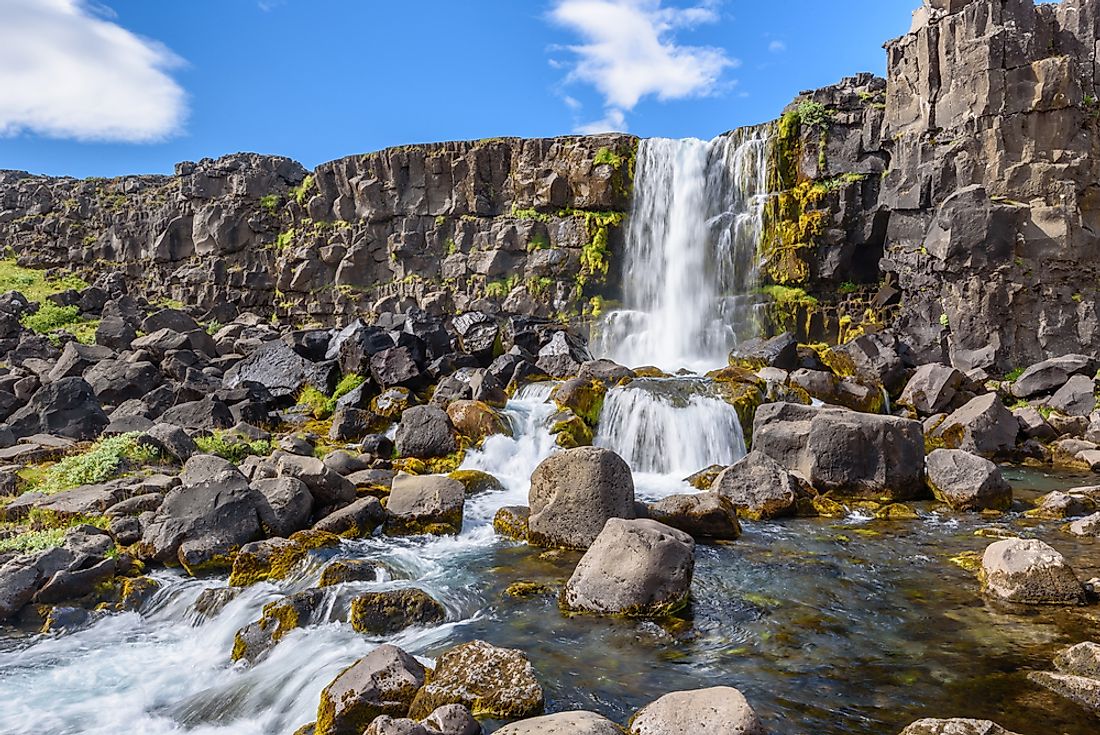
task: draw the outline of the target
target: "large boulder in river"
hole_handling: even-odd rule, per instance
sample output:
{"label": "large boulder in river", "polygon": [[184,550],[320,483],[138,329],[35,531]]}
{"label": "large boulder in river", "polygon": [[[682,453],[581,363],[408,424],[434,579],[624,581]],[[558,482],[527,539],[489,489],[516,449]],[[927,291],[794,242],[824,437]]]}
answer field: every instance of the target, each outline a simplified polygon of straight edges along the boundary
{"label": "large boulder in river", "polygon": [[439,707],[448,704],[463,704],[476,716],[497,719],[510,719],[540,714],[544,706],[543,690],[527,657],[517,649],[501,648],[479,640],[475,640],[451,648],[439,656],[429,682],[417,693],[409,711],[409,717],[420,719],[427,716]]}
{"label": "large boulder in river", "polygon": [[496,735],[622,735],[622,729],[612,721],[596,713],[585,711],[569,711],[522,720],[507,725],[496,731]]}
{"label": "large boulder in river", "polygon": [[403,717],[407,714],[417,692],[423,686],[426,676],[425,668],[412,656],[392,645],[381,645],[343,671],[322,691],[314,734],[319,735],[361,735],[369,724],[380,715]]}
{"label": "large boulder in river", "polygon": [[411,407],[404,411],[396,431],[395,444],[398,454],[403,457],[428,458],[442,457],[454,453],[458,448],[452,423],[446,411],[436,406],[426,405]]}
{"label": "large boulder in river", "polygon": [[442,476],[417,476],[400,474],[394,477],[386,508],[385,533],[393,535],[436,534],[458,534],[461,530],[465,497],[465,487],[458,481]]}
{"label": "large boulder in river", "polygon": [[145,528],[137,549],[141,558],[159,562],[179,561],[191,572],[206,566],[227,566],[233,553],[242,546],[262,536],[259,508],[265,501],[233,464],[223,459],[209,455],[196,455],[185,463],[181,477],[182,485],[169,492],[153,518]]}
{"label": "large boulder in river", "polygon": [[275,457],[275,468],[279,477],[294,478],[305,484],[312,496],[317,507],[343,505],[350,502],[356,498],[356,489],[353,483],[329,467],[321,460],[315,457],[279,452]]}
{"label": "large boulder in river", "polygon": [[765,735],[765,728],[744,696],[737,688],[720,686],[704,689],[672,692],[661,697],[638,711],[630,721],[630,735]]}
{"label": "large boulder in river", "polygon": [[790,403],[771,403],[758,408],[754,422],[754,450],[770,457],[786,469],[800,476],[821,493],[832,492],[840,496],[865,496],[903,500],[917,498],[925,492],[923,432],[919,422],[888,416],[864,414],[837,408],[804,406]]}
{"label": "large boulder in river", "polygon": [[442,605],[424,591],[416,588],[406,588],[395,590],[368,592],[359,595],[351,601],[349,619],[353,629],[358,632],[373,635],[390,635],[412,626],[423,626],[441,623],[445,618],[446,612]]}
{"label": "large boulder in river", "polygon": [[998,541],[988,546],[982,557],[981,578],[983,592],[988,596],[1014,603],[1027,604],[1075,605],[1085,602],[1085,591],[1073,570],[1066,562],[1063,556],[1049,545],[1036,539],[1023,539],[1015,538]]}
{"label": "large boulder in river", "polygon": [[956,718],[950,719],[939,719],[925,718],[911,724],[902,731],[899,735],[1018,735],[1006,730],[992,721]]}
{"label": "large boulder in river", "polygon": [[80,441],[93,440],[109,424],[109,420],[89,384],[80,377],[66,377],[49,384],[36,391],[25,406],[17,410],[8,417],[7,423],[13,435],[17,439],[41,433],[60,436]]}
{"label": "large boulder in river", "polygon": [[1092,375],[1095,371],[1095,361],[1086,355],[1070,354],[1045,360],[1030,366],[1020,374],[1011,387],[1011,394],[1018,398],[1026,398],[1054,391],[1064,385],[1072,375]]}
{"label": "large boulder in river", "polygon": [[730,500],[741,516],[757,521],[792,515],[796,512],[799,486],[798,480],[775,460],[762,452],[754,450],[732,466],[722,471],[711,485],[711,490]]}
{"label": "large boulder in river", "polygon": [[581,447],[560,452],[544,460],[532,474],[529,495],[530,516],[528,521],[529,541],[532,545],[547,547],[586,548],[597,538],[610,518],[634,518],[634,485],[630,468],[623,459],[610,450],[594,447]]}
{"label": "large boulder in river", "polygon": [[734,540],[740,536],[741,528],[738,519],[738,510],[730,499],[716,492],[703,492],[703,493],[668,496],[647,506],[648,518],[688,533],[695,539]]}
{"label": "large boulder in river", "polygon": [[581,559],[561,595],[560,604],[565,611],[637,617],[663,617],[678,610],[687,603],[694,569],[694,540],[687,534],[651,519],[628,520],[612,517]]}
{"label": "large boulder in river", "polygon": [[986,459],[962,450],[936,449],[926,457],[926,472],[929,485],[937,499],[958,511],[1007,510],[1012,503],[1012,488],[1003,477],[997,465]]}
{"label": "large boulder in river", "polygon": [[959,448],[986,456],[994,456],[1010,451],[1014,446],[1021,427],[1018,419],[1006,408],[997,394],[989,393],[973,399],[952,413],[934,429],[933,435],[943,441],[944,445],[950,448]]}

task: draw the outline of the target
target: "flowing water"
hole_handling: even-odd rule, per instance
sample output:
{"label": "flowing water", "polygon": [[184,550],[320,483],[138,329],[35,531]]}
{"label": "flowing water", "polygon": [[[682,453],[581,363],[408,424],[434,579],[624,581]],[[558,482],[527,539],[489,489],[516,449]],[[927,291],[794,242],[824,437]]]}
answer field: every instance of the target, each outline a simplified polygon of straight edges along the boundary
{"label": "flowing water", "polygon": [[725,363],[729,349],[741,338],[752,335],[756,303],[757,253],[763,222],[763,210],[767,192],[768,127],[741,129],[710,141],[653,139],[641,141],[638,152],[633,205],[628,221],[622,270],[623,308],[610,313],[597,331],[595,351],[631,367],[653,365],[672,372],[683,367],[700,372]]}

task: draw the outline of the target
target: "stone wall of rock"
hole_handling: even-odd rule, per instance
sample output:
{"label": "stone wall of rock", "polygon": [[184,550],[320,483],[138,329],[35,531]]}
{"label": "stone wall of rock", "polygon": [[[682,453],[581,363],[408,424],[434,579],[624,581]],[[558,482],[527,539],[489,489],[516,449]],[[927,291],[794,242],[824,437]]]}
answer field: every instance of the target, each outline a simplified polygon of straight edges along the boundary
{"label": "stone wall of rock", "polygon": [[118,269],[150,299],[163,298],[210,310],[222,302],[301,323],[333,324],[351,316],[415,305],[436,314],[475,309],[547,316],[580,313],[592,297],[604,295],[630,194],[636,139],[620,135],[531,140],[505,139],[402,147],[321,164],[312,174],[290,159],[247,154],[178,165],[175,176],[131,176],[108,180],[39,177],[20,172],[0,172],[0,246],[13,251],[22,265],[74,269],[93,275]]}

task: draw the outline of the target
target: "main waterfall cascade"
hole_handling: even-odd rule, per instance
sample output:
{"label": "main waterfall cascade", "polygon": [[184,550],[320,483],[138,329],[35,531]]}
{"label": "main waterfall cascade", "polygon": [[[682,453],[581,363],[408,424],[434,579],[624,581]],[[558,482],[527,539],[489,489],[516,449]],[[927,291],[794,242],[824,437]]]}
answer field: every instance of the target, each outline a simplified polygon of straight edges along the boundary
{"label": "main waterfall cascade", "polygon": [[740,339],[754,335],[755,321],[758,246],[762,233],[768,178],[769,127],[763,126],[731,132],[709,141],[656,139],[642,140],[638,150],[633,203],[626,230],[626,242],[621,271],[623,296],[622,308],[607,315],[594,334],[593,352],[631,367],[653,365],[671,372],[685,367],[698,373],[725,364],[728,352]]}

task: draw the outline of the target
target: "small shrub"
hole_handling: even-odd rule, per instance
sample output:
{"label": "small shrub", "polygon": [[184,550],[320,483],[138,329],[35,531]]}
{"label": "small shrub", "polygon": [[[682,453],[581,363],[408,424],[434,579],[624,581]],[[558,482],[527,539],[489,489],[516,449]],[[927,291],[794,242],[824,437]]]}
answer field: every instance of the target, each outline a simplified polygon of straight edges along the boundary
{"label": "small shrub", "polygon": [[45,494],[51,494],[79,486],[105,482],[117,476],[124,468],[126,463],[143,464],[154,461],[160,457],[158,451],[138,442],[141,433],[133,432],[122,435],[101,439],[95,443],[85,452],[67,457],[45,470],[34,489]]}
{"label": "small shrub", "polygon": [[260,204],[263,209],[270,212],[275,212],[277,209],[280,202],[280,196],[276,194],[269,194],[260,198]]}
{"label": "small shrub", "polygon": [[618,169],[623,163],[623,158],[615,152],[608,148],[603,147],[598,150],[594,160],[596,165],[610,165]]}
{"label": "small shrub", "polygon": [[856,292],[860,289],[858,285],[851,281],[846,281],[838,286],[838,292],[842,294],[851,294]]}
{"label": "small shrub", "polygon": [[1016,368],[1011,371],[1005,375],[1005,381],[1015,382],[1024,372],[1025,368]]}
{"label": "small shrub", "polygon": [[834,113],[828,109],[825,105],[811,100],[803,101],[798,107],[797,110],[798,117],[801,124],[810,128],[819,127],[823,127],[829,123],[834,117]]}

